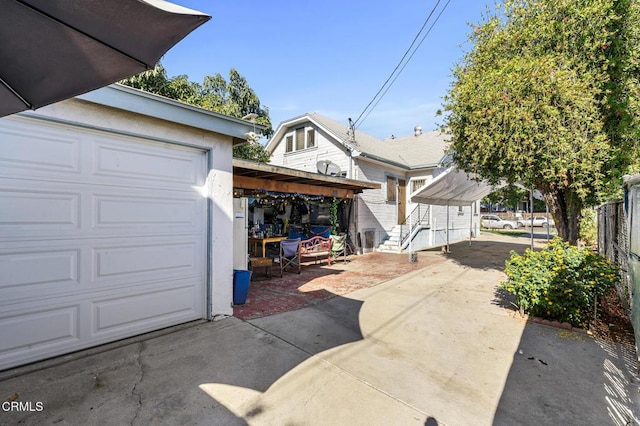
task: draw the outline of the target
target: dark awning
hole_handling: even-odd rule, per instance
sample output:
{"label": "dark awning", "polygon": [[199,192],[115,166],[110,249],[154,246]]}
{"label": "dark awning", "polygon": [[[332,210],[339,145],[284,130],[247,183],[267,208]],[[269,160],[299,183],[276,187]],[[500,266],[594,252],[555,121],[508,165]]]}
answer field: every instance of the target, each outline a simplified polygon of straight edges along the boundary
{"label": "dark awning", "polygon": [[0,0],[0,117],[28,109],[34,109],[90,91],[153,68],[163,54],[193,30],[211,18],[208,15],[160,0]]}

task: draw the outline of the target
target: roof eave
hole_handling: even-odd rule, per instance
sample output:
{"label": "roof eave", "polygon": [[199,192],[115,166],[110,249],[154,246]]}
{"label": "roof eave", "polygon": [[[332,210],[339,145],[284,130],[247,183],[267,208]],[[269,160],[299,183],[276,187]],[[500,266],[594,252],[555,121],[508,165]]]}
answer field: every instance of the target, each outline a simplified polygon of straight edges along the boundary
{"label": "roof eave", "polygon": [[280,141],[285,128],[287,128],[306,122],[310,122],[331,136],[334,140],[342,145],[347,149],[352,152],[357,150],[357,147],[347,141],[342,137],[334,132],[332,130],[316,120],[310,113],[306,113],[306,114],[281,122],[276,131],[272,137],[265,146],[265,150],[271,154],[275,148],[275,141]]}
{"label": "roof eave", "polygon": [[405,170],[410,170],[410,168],[405,164],[400,163],[390,160],[371,154],[364,152],[359,152],[358,157],[361,158],[375,161],[375,162],[393,166]]}
{"label": "roof eave", "polygon": [[171,99],[119,84],[113,84],[75,97],[78,99],[171,122],[218,133],[239,139],[246,140],[248,132],[256,132],[264,130],[265,126],[206,110]]}

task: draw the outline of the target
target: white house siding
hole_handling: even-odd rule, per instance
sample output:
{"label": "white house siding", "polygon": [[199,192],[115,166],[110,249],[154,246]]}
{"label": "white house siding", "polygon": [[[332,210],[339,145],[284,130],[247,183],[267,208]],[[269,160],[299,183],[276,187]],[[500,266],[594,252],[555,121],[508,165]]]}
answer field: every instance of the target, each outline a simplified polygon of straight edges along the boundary
{"label": "white house siding", "polygon": [[317,172],[317,161],[329,160],[336,164],[340,167],[341,171],[346,173],[344,177],[349,177],[350,165],[349,157],[346,149],[329,139],[327,134],[309,123],[306,126],[307,129],[315,128],[315,147],[307,148],[298,151],[286,152],[286,136],[294,132],[294,130],[284,135],[280,143],[278,143],[271,157],[270,163],[276,165],[309,172]]}
{"label": "white house siding", "polygon": [[374,243],[376,246],[386,239],[388,234],[398,222],[397,217],[397,205],[395,201],[387,201],[387,177],[389,176],[401,179],[406,179],[403,172],[399,170],[392,171],[387,167],[368,161],[359,159],[357,162],[357,167],[358,179],[382,183],[381,188],[376,190],[366,190],[358,196],[359,200],[357,208],[357,218],[358,232],[362,233],[366,230],[375,229],[376,233],[376,239]]}
{"label": "white house siding", "polygon": [[435,247],[447,244],[447,209],[449,209],[449,242],[451,243],[464,240],[469,238],[470,232],[477,237],[479,230],[479,202],[475,202],[473,206],[462,206],[460,211],[458,206],[448,206],[431,205],[431,246]]}
{"label": "white house siding", "polygon": [[[0,128],[12,136],[0,139],[0,143],[34,143],[46,150],[54,146],[76,147],[79,151],[58,150],[58,156],[37,159],[42,152],[34,151],[34,160],[23,162],[7,144],[0,165],[0,178],[15,200],[14,204],[3,202],[0,208],[0,269],[4,278],[0,284],[0,369],[207,316],[232,314],[232,251],[227,249],[232,237],[232,137],[73,99],[31,112],[1,119]],[[39,218],[45,222],[20,224],[19,210],[36,216],[38,195],[60,207],[58,217],[43,207]],[[37,260],[42,273],[38,275],[17,267]],[[95,168],[106,161],[116,171],[113,178]],[[171,255],[162,267],[156,268],[165,243]],[[194,173],[193,180],[178,178],[172,180],[173,172]],[[77,165],[78,170],[55,166],[57,160]],[[151,167],[165,162],[164,175]],[[59,215],[66,212],[78,220],[69,222]],[[97,154],[101,146],[114,153]],[[64,255],[70,257],[66,276]],[[144,207],[149,203],[158,205],[160,210]],[[139,218],[149,218],[139,225],[134,224]],[[44,180],[34,187],[40,174]],[[82,176],[75,180],[70,174]],[[35,259],[30,252],[43,258]]]}
{"label": "white house siding", "polygon": [[[407,198],[406,202],[407,208],[407,216],[418,204],[411,201],[411,195],[414,190],[422,186],[428,182],[433,179],[433,169],[428,170],[422,170],[419,172],[412,172],[408,173],[407,194]],[[431,208],[427,205],[423,205],[429,209]],[[427,220],[431,219],[427,216]]]}
{"label": "white house siding", "polygon": [[[347,136],[343,134],[337,135],[328,134],[316,127],[310,120],[305,123],[292,125],[288,132],[268,143],[272,150],[271,164],[312,172],[317,171],[317,162],[327,159],[338,165],[349,178],[381,183],[381,190],[366,190],[356,196],[354,212],[357,229],[351,224],[350,233],[355,242],[357,238],[364,247],[364,231],[373,231],[375,235],[373,243],[374,248],[388,238],[389,234],[398,223],[397,201],[387,201],[387,177],[406,180],[405,214],[409,215],[415,206],[409,199],[414,188],[413,180],[422,180],[426,182],[432,179],[436,166],[421,165],[419,169],[411,170],[409,166],[401,167],[394,165],[393,161],[378,161],[365,157],[368,151],[364,148],[370,146],[372,137],[361,140],[362,145],[354,144],[355,157],[351,157],[349,151],[338,141]],[[295,129],[302,126],[316,129],[316,147],[286,153],[286,135],[295,134]],[[450,225],[454,227],[449,233],[450,241],[465,239],[469,234],[469,214],[468,209],[460,217],[455,209],[450,216]],[[438,227],[444,226],[446,219],[446,211],[443,207],[429,206],[429,222],[432,226],[434,221]],[[429,229],[429,247],[439,244],[439,233]],[[474,228],[478,227],[479,217],[474,215]],[[303,117],[290,120],[290,123],[302,121]],[[361,158],[358,153],[359,147],[364,152]],[[285,129],[284,125],[278,129],[277,134]],[[334,131],[341,127],[336,124]],[[376,151],[374,141],[372,151]],[[390,154],[383,149],[381,153]],[[402,161],[396,157],[395,162]],[[402,222],[405,218],[399,218]],[[419,237],[426,240],[424,236]],[[332,128],[329,124],[328,129]]]}

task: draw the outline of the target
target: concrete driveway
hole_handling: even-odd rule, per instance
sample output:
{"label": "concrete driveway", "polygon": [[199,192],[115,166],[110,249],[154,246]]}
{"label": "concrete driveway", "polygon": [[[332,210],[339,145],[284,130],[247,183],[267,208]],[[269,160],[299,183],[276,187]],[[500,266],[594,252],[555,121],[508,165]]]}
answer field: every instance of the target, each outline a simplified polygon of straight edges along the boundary
{"label": "concrete driveway", "polygon": [[[527,239],[483,235],[470,247],[465,243],[454,245],[446,259],[383,283],[298,310],[248,321],[230,318],[215,322],[194,324],[176,331],[85,356],[76,355],[23,369],[0,373],[0,397],[3,401],[0,424],[111,425],[183,424],[188,425],[487,425],[635,425],[638,393],[634,350],[594,339],[586,334],[529,323],[517,317],[496,300],[495,287],[503,277],[501,270],[510,249],[522,251],[530,245]],[[10,411],[12,399],[31,411]],[[438,251],[421,252],[419,256],[446,256]],[[407,262],[406,254],[398,257],[398,262]]]}

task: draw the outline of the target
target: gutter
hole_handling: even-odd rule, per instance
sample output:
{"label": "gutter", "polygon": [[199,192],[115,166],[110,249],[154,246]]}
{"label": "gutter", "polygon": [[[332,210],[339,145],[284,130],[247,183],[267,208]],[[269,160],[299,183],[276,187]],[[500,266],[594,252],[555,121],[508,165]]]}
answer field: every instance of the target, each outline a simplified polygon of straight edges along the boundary
{"label": "gutter", "polygon": [[406,170],[412,170],[405,164],[403,164],[380,157],[362,152],[361,152],[356,156],[380,162],[388,165],[392,165],[398,168]]}
{"label": "gutter", "polygon": [[246,134],[253,131],[258,132],[264,130],[264,126],[234,117],[228,116],[191,105],[175,100],[119,84],[114,84],[77,96],[73,98],[117,109],[185,125],[191,127],[209,131],[240,139],[246,139]]}

